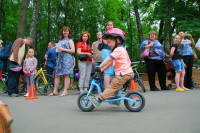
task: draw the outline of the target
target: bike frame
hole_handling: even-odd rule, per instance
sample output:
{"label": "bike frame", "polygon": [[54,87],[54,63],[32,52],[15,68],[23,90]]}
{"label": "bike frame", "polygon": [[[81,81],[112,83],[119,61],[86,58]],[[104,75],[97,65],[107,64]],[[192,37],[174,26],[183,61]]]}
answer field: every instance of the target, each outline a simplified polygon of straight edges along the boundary
{"label": "bike frame", "polygon": [[[108,99],[103,102],[110,102],[123,100],[127,100],[135,104],[136,102],[136,100],[135,99],[131,99],[126,97],[121,97],[122,91],[122,89],[120,89],[117,95],[117,98],[109,99]],[[98,94],[99,96],[102,92],[101,88],[98,83],[97,80],[93,79],[91,83],[90,89],[89,90],[87,94],[87,96],[91,95],[90,94],[91,92],[92,94],[92,92],[95,86],[96,88],[97,86]],[[85,103],[86,105],[88,101],[88,97],[85,99]]]}
{"label": "bike frame", "polygon": [[41,72],[43,80],[46,86],[48,83],[44,74],[42,67],[41,67],[38,71],[35,76],[36,79],[37,77]]}

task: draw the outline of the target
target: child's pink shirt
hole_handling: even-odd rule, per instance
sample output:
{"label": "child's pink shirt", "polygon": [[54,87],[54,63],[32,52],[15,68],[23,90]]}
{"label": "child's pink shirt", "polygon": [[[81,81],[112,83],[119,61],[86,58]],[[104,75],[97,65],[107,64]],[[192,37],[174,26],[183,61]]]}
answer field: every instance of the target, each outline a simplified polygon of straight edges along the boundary
{"label": "child's pink shirt", "polygon": [[120,75],[120,76],[128,74],[134,71],[132,70],[131,66],[131,62],[127,52],[125,48],[121,46],[116,48],[115,48],[113,52],[112,52],[110,56],[113,60],[114,59],[113,65],[114,65],[115,76],[116,75]]}

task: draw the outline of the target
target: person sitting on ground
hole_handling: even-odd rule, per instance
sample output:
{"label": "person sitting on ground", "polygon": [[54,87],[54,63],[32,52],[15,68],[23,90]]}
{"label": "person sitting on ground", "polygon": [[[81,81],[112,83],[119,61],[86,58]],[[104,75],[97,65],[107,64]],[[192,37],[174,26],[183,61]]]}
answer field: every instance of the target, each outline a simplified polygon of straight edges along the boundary
{"label": "person sitting on ground", "polygon": [[46,53],[44,58],[45,58],[47,65],[46,66],[47,74],[52,75],[53,75],[53,72],[55,68],[56,64],[56,58],[55,43],[53,42],[49,42],[48,47],[48,51]]}
{"label": "person sitting on ground", "polygon": [[[119,91],[121,86],[134,77],[134,73],[131,67],[130,60],[130,59],[126,50],[126,49],[123,44],[126,40],[126,35],[122,30],[117,28],[114,28],[109,30],[103,35],[103,39],[106,39],[107,42],[109,47],[111,48],[112,52],[101,64],[101,65],[96,67],[95,70],[98,72],[103,72],[108,68],[113,65],[114,65],[115,76],[111,82],[111,83],[98,98],[98,100],[94,97],[92,96],[88,96],[89,99],[95,107],[98,107],[102,101],[106,100],[107,99],[111,96],[114,95],[115,97],[118,91]],[[121,101],[117,101],[116,104],[119,104],[120,102]]]}

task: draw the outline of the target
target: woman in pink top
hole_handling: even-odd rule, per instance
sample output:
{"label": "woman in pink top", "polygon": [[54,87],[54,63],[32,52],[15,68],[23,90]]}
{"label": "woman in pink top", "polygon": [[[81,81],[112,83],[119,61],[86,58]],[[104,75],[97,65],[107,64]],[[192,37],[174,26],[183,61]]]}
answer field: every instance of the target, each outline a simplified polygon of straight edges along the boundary
{"label": "woman in pink top", "polygon": [[27,97],[29,92],[30,84],[32,83],[34,84],[35,75],[37,72],[36,68],[37,66],[37,60],[34,56],[34,50],[33,48],[29,48],[27,52],[27,57],[26,57],[24,62],[23,65],[23,71],[26,76],[27,84],[27,94],[23,96]]}

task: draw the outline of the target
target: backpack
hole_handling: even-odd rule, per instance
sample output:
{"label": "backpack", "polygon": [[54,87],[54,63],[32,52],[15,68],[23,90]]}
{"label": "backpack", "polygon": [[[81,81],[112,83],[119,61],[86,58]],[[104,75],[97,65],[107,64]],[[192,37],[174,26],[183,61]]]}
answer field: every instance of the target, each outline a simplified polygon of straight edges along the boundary
{"label": "backpack", "polygon": [[13,44],[14,43],[10,43],[4,47],[0,52],[0,60],[2,61],[6,61],[11,54],[11,52],[10,51]]}

